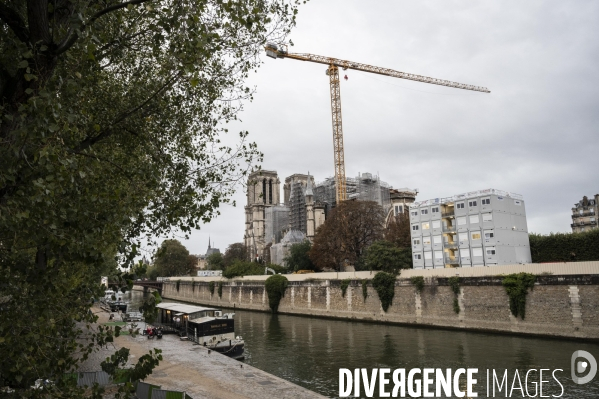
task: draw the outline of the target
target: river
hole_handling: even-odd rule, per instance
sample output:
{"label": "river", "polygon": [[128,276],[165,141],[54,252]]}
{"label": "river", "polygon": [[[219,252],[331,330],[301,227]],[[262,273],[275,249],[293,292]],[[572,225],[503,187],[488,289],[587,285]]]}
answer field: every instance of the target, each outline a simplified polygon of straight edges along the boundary
{"label": "river", "polygon": [[[501,380],[504,372],[508,370],[509,391],[515,378],[516,369],[524,387],[527,370],[550,369],[543,375],[544,385],[543,395],[559,397],[562,389],[552,376],[554,369],[556,378],[563,386],[562,398],[599,398],[599,375],[587,385],[574,384],[570,375],[570,360],[574,351],[585,350],[599,359],[599,344],[560,339],[550,339],[435,329],[415,328],[400,326],[283,315],[237,310],[235,317],[237,334],[242,335],[246,343],[246,354],[245,363],[329,397],[339,397],[339,368],[366,368],[370,374],[372,368],[406,369],[421,368],[478,368],[476,391],[481,398],[493,397],[492,392],[487,396],[487,370],[494,370]],[[528,382],[528,392],[517,389],[512,391],[511,398],[535,396],[535,383],[539,381],[538,372],[531,372]],[[132,309],[136,308],[142,296],[139,291],[124,297],[132,301]],[[497,387],[495,397],[505,397],[505,387],[500,395]],[[373,397],[378,397],[378,386]],[[391,382],[389,391],[394,387]],[[519,388],[516,379],[515,388]]]}

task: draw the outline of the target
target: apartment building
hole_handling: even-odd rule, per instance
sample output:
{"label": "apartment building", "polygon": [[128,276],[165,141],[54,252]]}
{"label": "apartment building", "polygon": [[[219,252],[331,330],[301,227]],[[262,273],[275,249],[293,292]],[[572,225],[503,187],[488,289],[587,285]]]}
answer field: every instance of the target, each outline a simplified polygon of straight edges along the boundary
{"label": "apartment building", "polygon": [[410,216],[413,263],[415,269],[431,268],[488,266],[509,264],[530,263],[531,257],[526,218],[525,204],[521,195],[494,189],[486,189],[445,198],[414,202],[410,208]]}
{"label": "apartment building", "polygon": [[597,214],[599,211],[599,194],[595,194],[594,198],[589,199],[585,195],[582,200],[575,204],[572,210],[572,222],[571,226],[573,232],[581,232],[593,229],[599,227],[599,224],[597,218]]}

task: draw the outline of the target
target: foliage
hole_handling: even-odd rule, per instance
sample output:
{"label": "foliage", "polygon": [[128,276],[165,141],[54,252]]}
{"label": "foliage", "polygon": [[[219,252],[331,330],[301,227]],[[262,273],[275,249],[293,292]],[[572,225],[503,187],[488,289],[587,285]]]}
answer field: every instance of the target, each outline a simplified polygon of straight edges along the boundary
{"label": "foliage", "polygon": [[228,246],[223,257],[223,262],[224,266],[223,269],[231,265],[236,261],[247,261],[249,257],[248,251],[246,247],[243,243],[233,243]]}
{"label": "foliage", "polygon": [[188,275],[191,271],[189,260],[189,252],[186,247],[181,244],[178,240],[169,240],[171,239],[163,241],[160,247],[157,251],[154,258],[154,267],[156,267],[160,276],[166,277]]}
{"label": "foliage", "polygon": [[225,266],[223,256],[219,251],[208,256],[206,260],[207,262],[207,268],[211,270],[224,270]]}
{"label": "foliage", "polygon": [[342,293],[342,297],[345,297],[347,288],[350,284],[351,280],[349,279],[345,279],[341,281],[340,286]]}
{"label": "foliage", "polygon": [[595,261],[599,260],[599,229],[593,229],[585,232],[573,233],[553,233],[549,235],[530,234],[529,236],[532,259],[533,263],[554,262],[583,261]]}
{"label": "foliage", "polygon": [[[282,41],[294,22],[297,9],[295,0],[250,0],[241,2],[136,0],[127,2],[29,1],[6,0],[0,3],[0,292],[2,304],[0,323],[0,385],[15,388],[17,397],[29,397],[34,380],[74,370],[84,355],[106,343],[113,330],[91,333],[85,326],[95,320],[89,309],[90,298],[100,295],[99,276],[111,276],[119,266],[129,268],[136,256],[141,236],[165,236],[178,229],[186,234],[217,215],[220,204],[228,202],[237,181],[244,178],[249,165],[262,157],[253,143],[247,143],[247,132],[242,132],[231,147],[220,143],[228,121],[234,121],[243,101],[252,97],[243,80],[261,63],[258,56],[267,40]],[[46,397],[83,396],[78,387],[64,387]]]}
{"label": "foliage", "polygon": [[208,285],[208,288],[211,295],[211,297],[214,293],[215,284],[214,281],[210,281]]}
{"label": "foliage", "polygon": [[368,280],[363,280],[361,284],[362,286],[362,291],[364,302],[365,302],[368,296],[367,281]]}
{"label": "foliage", "polygon": [[420,293],[421,293],[424,287],[424,280],[423,276],[413,276],[415,277],[411,277],[410,280],[411,284],[415,286],[416,290]]}
{"label": "foliage", "polygon": [[179,292],[181,280],[179,278],[176,282],[176,291]]}
{"label": "foliage", "polygon": [[273,275],[267,278],[265,282],[265,289],[266,289],[269,301],[269,305],[273,313],[277,313],[280,301],[284,296],[286,289],[288,285],[288,280],[285,276],[276,274],[278,275]]}
{"label": "foliage", "polygon": [[289,249],[289,253],[284,259],[285,264],[287,268],[291,271],[306,270],[315,270],[315,266],[309,256],[309,253],[312,247],[312,243],[308,240],[298,243],[293,244]]}
{"label": "foliage", "polygon": [[374,242],[382,239],[385,213],[382,207],[373,201],[344,201],[330,212],[324,224],[317,229],[313,245],[310,251],[309,255],[317,270],[328,268],[339,271],[347,263],[354,265],[358,262],[365,250]]}
{"label": "foliage", "polygon": [[158,366],[162,359],[161,350],[159,349],[150,350],[149,353],[142,356],[134,367],[123,369],[127,364],[130,354],[129,348],[121,348],[101,363],[101,369],[111,375],[116,377],[114,382],[122,383],[118,391],[117,398],[129,398],[131,394],[135,394],[135,387],[133,382],[143,380],[150,375],[153,369]]}
{"label": "foliage", "polygon": [[535,275],[527,273],[518,273],[516,274],[511,274],[504,277],[502,284],[504,287],[509,298],[510,308],[512,314],[516,317],[520,315],[523,320],[525,316],[526,298],[529,289],[533,290],[536,279]]}
{"label": "foliage", "polygon": [[192,292],[195,292],[195,287],[197,284],[197,282],[192,278],[191,286],[192,288]]}
{"label": "foliage", "polygon": [[265,265],[258,263],[254,262],[242,261],[235,261],[231,266],[227,267],[223,273],[223,276],[230,279],[231,278],[249,275],[265,275],[265,267],[272,268],[277,273],[284,273],[287,269],[281,266],[271,264]]}
{"label": "foliage", "polygon": [[222,298],[222,290],[223,282],[221,281],[218,282],[218,287],[217,291],[219,298]]}
{"label": "foliage", "polygon": [[384,237],[386,241],[393,243],[396,247],[401,248],[411,248],[411,237],[409,215],[407,212],[392,217],[386,227],[384,231]]}
{"label": "foliage", "polygon": [[456,276],[455,276],[448,278],[448,284],[454,294],[453,307],[455,313],[458,314],[460,313],[460,309],[459,302],[457,297],[460,293],[460,277]]}
{"label": "foliage", "polygon": [[448,284],[455,295],[459,295],[460,293],[460,277],[456,276],[455,276],[448,278]]}
{"label": "foliage", "polygon": [[453,309],[456,314],[459,314],[461,310],[459,305],[459,301],[457,297],[454,297],[453,304]]}
{"label": "foliage", "polygon": [[133,266],[131,271],[132,275],[136,278],[141,278],[146,276],[148,269],[148,265],[143,263],[144,262],[140,261],[138,263]]}
{"label": "foliage", "polygon": [[157,291],[153,291],[144,301],[142,305],[140,310],[143,314],[144,320],[147,323],[153,323],[157,316],[157,310],[156,306],[163,301],[160,295]]}
{"label": "foliage", "polygon": [[367,249],[360,263],[360,269],[371,270],[384,271],[391,274],[398,275],[401,269],[412,268],[412,252],[410,247],[403,249],[398,248],[388,241],[376,241]]}
{"label": "foliage", "polygon": [[394,296],[396,276],[392,274],[384,272],[378,272],[372,280],[372,284],[378,295],[383,309],[386,313],[391,304]]}

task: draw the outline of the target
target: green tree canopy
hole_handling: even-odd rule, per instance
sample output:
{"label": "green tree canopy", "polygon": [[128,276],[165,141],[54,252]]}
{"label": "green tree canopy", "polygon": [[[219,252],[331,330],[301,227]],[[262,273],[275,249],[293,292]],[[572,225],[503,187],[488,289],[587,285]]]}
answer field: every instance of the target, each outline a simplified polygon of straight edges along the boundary
{"label": "green tree canopy", "polygon": [[207,268],[211,270],[224,270],[225,266],[223,256],[219,251],[208,256],[206,260],[207,264]]}
{"label": "green tree canopy", "polygon": [[307,270],[315,270],[315,266],[309,256],[312,245],[310,241],[307,240],[302,242],[291,245],[288,256],[287,255],[284,259],[286,266],[290,271]]}
{"label": "green tree canopy", "polygon": [[160,275],[164,277],[181,276],[187,275],[193,270],[193,264],[190,264],[189,257],[189,252],[186,247],[181,244],[178,240],[169,239],[162,242],[161,246],[156,253],[154,261],[154,265],[157,269]]}
{"label": "green tree canopy", "polygon": [[401,269],[405,269],[412,268],[412,255],[411,248],[397,248],[394,244],[387,241],[377,241],[370,246],[366,251],[360,263],[361,267],[365,270],[377,270],[386,272],[395,275],[399,274]]}
{"label": "green tree canopy", "polygon": [[[251,99],[252,91],[243,84],[248,74],[259,65],[258,55],[267,40],[281,41],[295,22],[296,0],[250,0],[241,2],[148,0],[87,2],[74,0],[38,1],[7,0],[0,2],[0,283],[0,297],[3,301],[0,328],[0,385],[16,388],[18,397],[24,397],[35,379],[53,377],[77,368],[76,352],[90,350],[110,337],[111,331],[86,336],[93,341],[91,346],[77,347],[76,338],[83,335],[74,322],[95,320],[88,307],[91,296],[98,295],[100,276],[109,274],[119,266],[129,267],[137,253],[140,236],[165,236],[176,228],[186,233],[217,216],[220,203],[229,201],[235,182],[247,175],[248,165],[262,159],[254,144],[247,141],[247,132],[240,132],[238,142],[230,147],[221,143],[221,135],[227,133],[226,123],[235,119],[244,101]],[[71,385],[47,394],[52,397],[67,397],[78,390]]]}
{"label": "green tree canopy", "polygon": [[243,261],[247,261],[249,257],[249,254],[246,247],[243,243],[232,243],[226,250],[223,259],[225,267],[232,265],[236,260]]}

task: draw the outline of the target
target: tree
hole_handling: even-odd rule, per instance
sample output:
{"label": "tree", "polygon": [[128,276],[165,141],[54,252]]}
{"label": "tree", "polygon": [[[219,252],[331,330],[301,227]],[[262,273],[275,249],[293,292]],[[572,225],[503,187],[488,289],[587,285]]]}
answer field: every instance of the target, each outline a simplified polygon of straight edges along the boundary
{"label": "tree", "polygon": [[170,239],[163,241],[155,256],[154,265],[158,270],[161,276],[167,277],[188,275],[194,267],[190,266],[189,257],[189,250],[177,240]]}
{"label": "tree", "polygon": [[398,248],[393,243],[386,241],[377,241],[370,246],[366,251],[360,264],[364,270],[377,270],[386,272],[395,275],[399,274],[401,269],[405,269],[412,268],[412,252],[410,247],[406,248]]}
{"label": "tree", "polygon": [[211,270],[224,270],[225,267],[223,259],[223,256],[219,251],[208,256],[206,260],[207,262],[207,268]]}
{"label": "tree", "polygon": [[[219,137],[227,132],[226,123],[235,119],[243,101],[251,99],[252,93],[244,84],[245,77],[259,64],[258,54],[267,40],[281,41],[295,22],[296,1],[250,0],[241,2],[140,0],[99,2],[6,0],[0,3],[0,282],[2,316],[0,323],[0,385],[17,389],[16,397],[26,397],[35,379],[56,376],[77,368],[77,351],[90,352],[119,332],[104,328],[94,335],[80,329],[74,321],[93,322],[96,318],[88,311],[91,297],[98,295],[100,276],[114,274],[118,266],[129,267],[137,254],[140,236],[165,236],[175,228],[187,233],[217,215],[219,204],[229,201],[236,181],[247,175],[248,165],[262,158],[254,143],[247,143],[247,132],[241,132],[238,144],[231,147],[221,144]],[[49,397],[80,396],[82,391],[76,387],[59,383]],[[91,345],[77,346],[77,338],[88,340]]]}
{"label": "tree", "polygon": [[284,259],[285,264],[290,271],[305,270],[315,270],[315,266],[309,256],[309,253],[312,247],[312,245],[310,241],[307,240],[302,242],[291,245],[288,256],[287,255]]}
{"label": "tree", "polygon": [[243,261],[247,261],[249,257],[249,252],[248,254],[247,247],[242,243],[232,243],[226,250],[223,258],[224,266],[226,267],[231,265],[237,260]]}
{"label": "tree", "polygon": [[384,231],[384,236],[386,241],[393,243],[396,247],[401,248],[411,248],[411,237],[409,215],[404,212],[392,217]]}
{"label": "tree", "polygon": [[340,270],[346,262],[355,265],[359,260],[365,249],[375,241],[382,239],[385,213],[382,207],[375,202],[369,201],[345,201],[332,210],[324,224],[317,230],[312,248],[310,252],[310,258],[318,269],[330,268],[336,270]]}

